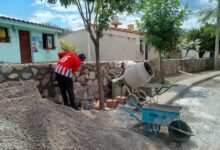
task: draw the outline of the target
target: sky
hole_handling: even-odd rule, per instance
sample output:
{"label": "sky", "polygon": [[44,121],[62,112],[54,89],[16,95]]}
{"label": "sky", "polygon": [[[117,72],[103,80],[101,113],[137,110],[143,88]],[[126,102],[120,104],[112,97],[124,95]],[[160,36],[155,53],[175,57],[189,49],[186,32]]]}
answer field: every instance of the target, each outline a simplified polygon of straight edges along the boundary
{"label": "sky", "polygon": [[[84,26],[80,16],[76,7],[74,6],[69,7],[66,9],[65,7],[61,6],[59,2],[53,5],[48,4],[43,0],[44,1],[38,0],[1,0],[0,11],[0,16],[8,16],[14,18],[18,18],[24,20],[26,20],[39,23],[48,23],[60,26],[60,27],[74,30],[78,30],[84,28]],[[184,7],[188,2],[188,5],[192,12],[192,14],[187,17],[184,22],[182,26],[183,30],[184,29],[198,28],[200,25],[197,20],[195,13],[200,9],[214,7],[216,7],[217,3],[210,3],[209,0],[180,0],[181,3]],[[135,20],[141,19],[138,15],[128,16],[125,14],[123,14],[119,16],[120,22],[123,24],[119,27],[126,28],[128,24],[134,24]]]}

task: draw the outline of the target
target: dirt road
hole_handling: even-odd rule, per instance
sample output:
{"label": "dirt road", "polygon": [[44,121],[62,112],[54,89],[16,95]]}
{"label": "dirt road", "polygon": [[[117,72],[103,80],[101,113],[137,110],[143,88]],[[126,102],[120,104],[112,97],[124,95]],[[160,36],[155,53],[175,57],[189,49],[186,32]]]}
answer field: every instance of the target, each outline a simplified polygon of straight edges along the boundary
{"label": "dirt road", "polygon": [[174,104],[175,105],[180,105],[184,107],[182,111],[182,119],[186,121],[191,127],[196,136],[192,137],[190,141],[181,145],[180,148],[183,150],[219,150],[220,148],[220,143],[219,145],[220,137],[220,118],[219,120],[220,112],[220,77],[217,77],[199,84],[192,88],[181,98],[177,100]]}

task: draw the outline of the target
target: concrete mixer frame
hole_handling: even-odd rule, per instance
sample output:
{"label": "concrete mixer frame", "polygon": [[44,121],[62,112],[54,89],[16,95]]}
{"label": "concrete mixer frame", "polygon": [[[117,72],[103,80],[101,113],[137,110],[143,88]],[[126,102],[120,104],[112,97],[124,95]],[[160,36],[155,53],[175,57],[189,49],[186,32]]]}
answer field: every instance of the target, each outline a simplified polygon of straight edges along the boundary
{"label": "concrete mixer frame", "polygon": [[[130,87],[126,84],[124,84],[125,88],[128,92],[128,95],[126,97],[126,101],[131,100],[135,103],[140,105],[138,106],[142,106],[147,103],[158,103],[158,96],[161,95],[166,92],[172,87],[175,86],[179,86],[176,84],[169,84],[171,85],[165,84],[148,84],[148,85],[136,88],[132,88]],[[146,88],[154,88],[154,93],[150,95],[147,95],[144,90]]]}
{"label": "concrete mixer frame", "polygon": [[[127,101],[128,99],[132,100],[134,103],[138,104],[138,103],[143,106],[144,104],[149,103],[158,103],[158,96],[161,95],[170,89],[171,87],[176,86],[178,85],[174,84],[149,84],[139,87],[133,88],[129,86],[126,82],[123,77],[118,77],[114,74],[111,75],[113,75],[113,79],[109,78],[111,77],[106,77],[114,84],[114,88],[116,84],[121,87],[121,89],[120,96],[125,96]],[[154,89],[152,94],[149,95],[145,93],[146,89],[150,89],[148,88]],[[122,90],[124,94],[125,95],[122,95]],[[113,98],[115,95],[116,94],[113,94]],[[116,89],[112,90],[114,91]],[[116,79],[118,80],[115,80]]]}

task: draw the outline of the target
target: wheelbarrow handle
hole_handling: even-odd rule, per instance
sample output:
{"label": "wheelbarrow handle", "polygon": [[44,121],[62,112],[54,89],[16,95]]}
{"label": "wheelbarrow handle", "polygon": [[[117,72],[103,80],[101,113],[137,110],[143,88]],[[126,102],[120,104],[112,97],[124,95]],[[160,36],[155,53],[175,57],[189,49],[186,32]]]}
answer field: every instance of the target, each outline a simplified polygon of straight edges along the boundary
{"label": "wheelbarrow handle", "polygon": [[195,136],[195,134],[188,132],[182,130],[171,126],[168,126],[168,128],[172,128],[170,129],[175,130],[190,136]]}
{"label": "wheelbarrow handle", "polygon": [[[159,87],[161,88],[156,88],[156,93],[151,97],[154,97],[156,95],[161,95],[170,89],[171,87],[178,86],[177,84],[172,84],[174,85],[166,85]],[[161,90],[166,89],[163,91]],[[161,93],[161,91],[162,91],[162,92]]]}
{"label": "wheelbarrow handle", "polygon": [[142,112],[142,108],[137,105],[137,104],[132,101],[133,100],[128,99],[127,102],[131,105],[135,106],[140,112]]}
{"label": "wheelbarrow handle", "polygon": [[129,113],[130,113],[130,115],[134,117],[134,118],[140,122],[143,122],[141,120],[132,110],[125,106],[122,107],[122,108]]}

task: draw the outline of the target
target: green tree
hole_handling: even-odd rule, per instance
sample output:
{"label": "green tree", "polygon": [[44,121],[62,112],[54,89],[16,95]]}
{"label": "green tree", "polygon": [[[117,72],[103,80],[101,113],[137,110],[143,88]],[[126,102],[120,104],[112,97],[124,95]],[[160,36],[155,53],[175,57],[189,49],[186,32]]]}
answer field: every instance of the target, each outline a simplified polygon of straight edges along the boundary
{"label": "green tree", "polygon": [[215,70],[218,70],[219,64],[219,43],[220,39],[219,41],[220,25],[220,0],[208,0],[211,2],[217,1],[217,6],[216,8],[204,9],[199,12],[198,15],[200,19],[199,21],[203,23],[206,23],[211,20],[211,21],[215,21],[216,22],[215,25],[215,30],[216,28],[215,33],[216,33],[215,40],[215,49],[214,62],[214,66]]}
{"label": "green tree", "polygon": [[193,29],[186,32],[184,36],[188,41],[196,41],[194,40],[199,39],[201,43],[200,44],[201,48],[200,46],[200,49],[198,50],[199,56],[201,59],[202,57],[205,52],[205,51],[209,51],[212,54],[214,52],[215,46],[215,34],[214,27],[215,29],[214,25],[210,24],[205,24],[205,25],[198,29]]}
{"label": "green tree", "polygon": [[182,50],[185,49],[186,51],[185,58],[187,58],[188,54],[188,53],[190,50],[194,50],[198,52],[200,51],[200,49],[201,45],[200,47],[201,42],[200,39],[191,40],[189,41],[186,39],[182,39],[182,41],[178,44],[178,48]]}
{"label": "green tree", "polygon": [[159,51],[160,57],[160,66],[161,80],[162,84],[164,82],[164,78],[163,71],[161,54],[166,53],[176,48],[177,41],[180,34],[180,27],[183,21],[185,12],[186,12],[186,8],[182,8],[180,4],[179,0],[143,0],[141,4],[137,7],[142,11],[143,15],[140,22],[136,22],[138,26],[141,31],[145,32],[145,36],[146,42],[147,42],[153,46]]}
{"label": "green tree", "polygon": [[77,6],[78,10],[79,13],[83,21],[84,25],[90,36],[90,37],[94,44],[95,48],[96,60],[96,64],[98,83],[99,91],[100,109],[104,109],[104,97],[103,86],[100,73],[100,52],[99,43],[100,39],[103,35],[103,31],[108,29],[111,19],[114,15],[119,13],[132,11],[132,10],[136,4],[136,0],[46,0],[49,3],[55,4],[58,1],[65,7],[69,7],[67,6],[73,5]]}
{"label": "green tree", "polygon": [[75,52],[79,52],[79,51],[75,46],[68,44],[64,42],[60,42],[61,48],[63,51],[70,51]]}

